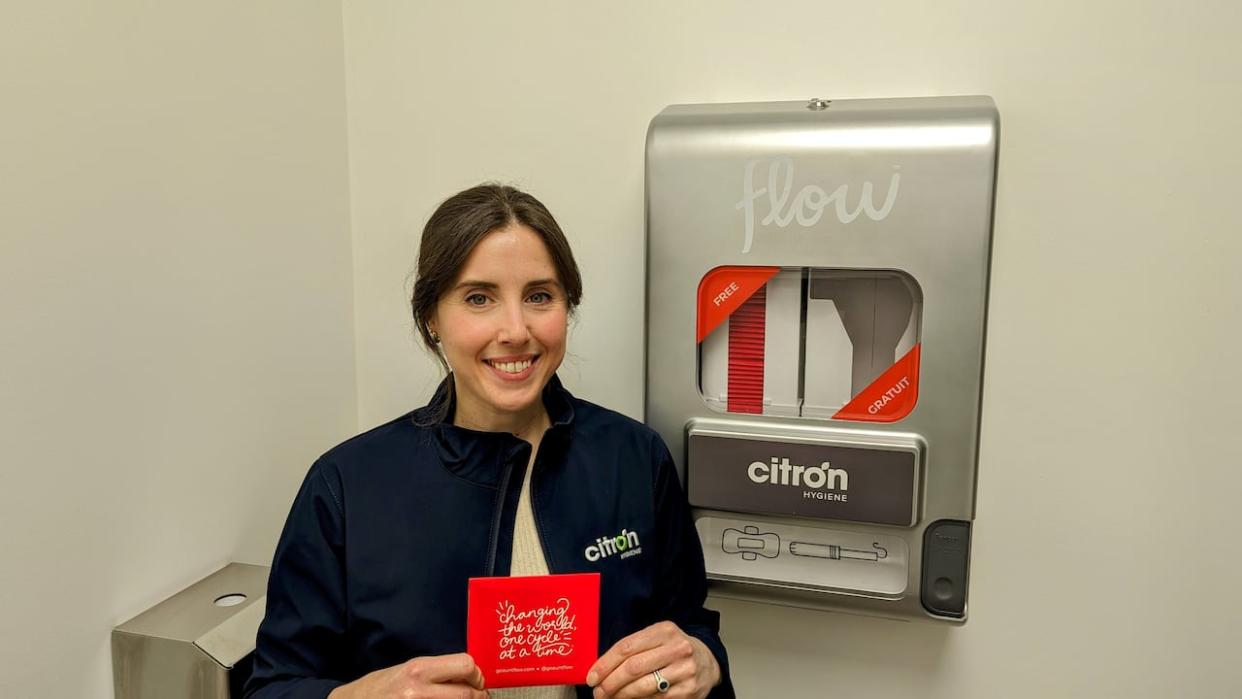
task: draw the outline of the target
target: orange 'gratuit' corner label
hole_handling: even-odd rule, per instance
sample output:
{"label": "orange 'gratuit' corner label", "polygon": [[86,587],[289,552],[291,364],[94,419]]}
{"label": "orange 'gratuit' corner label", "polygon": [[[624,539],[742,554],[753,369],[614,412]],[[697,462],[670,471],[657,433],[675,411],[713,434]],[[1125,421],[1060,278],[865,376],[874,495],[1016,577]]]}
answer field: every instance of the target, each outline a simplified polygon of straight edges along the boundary
{"label": "orange 'gratuit' corner label", "polygon": [[920,344],[915,345],[911,350],[832,416],[832,419],[874,422],[894,422],[906,416],[914,408],[918,397]]}

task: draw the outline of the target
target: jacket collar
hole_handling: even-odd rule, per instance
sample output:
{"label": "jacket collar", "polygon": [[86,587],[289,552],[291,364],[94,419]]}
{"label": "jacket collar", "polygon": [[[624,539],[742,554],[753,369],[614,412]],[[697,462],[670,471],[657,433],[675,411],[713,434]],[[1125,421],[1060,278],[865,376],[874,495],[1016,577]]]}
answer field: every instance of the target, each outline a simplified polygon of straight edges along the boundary
{"label": "jacket collar", "polygon": [[[499,480],[504,462],[524,453],[529,458],[529,443],[509,433],[480,431],[452,425],[456,407],[456,396],[451,375],[441,382],[428,405],[416,410],[413,416],[415,423],[429,428],[444,466],[458,476],[488,486],[495,486]],[[573,397],[554,374],[545,387],[541,396],[551,424],[543,438],[540,448],[546,451],[569,439],[574,419]]]}

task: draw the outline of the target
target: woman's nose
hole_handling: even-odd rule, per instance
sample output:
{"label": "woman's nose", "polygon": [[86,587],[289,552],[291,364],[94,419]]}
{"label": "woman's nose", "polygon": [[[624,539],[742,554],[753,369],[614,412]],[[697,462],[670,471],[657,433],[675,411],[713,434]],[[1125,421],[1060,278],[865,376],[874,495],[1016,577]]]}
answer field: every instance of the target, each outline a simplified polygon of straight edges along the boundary
{"label": "woman's nose", "polygon": [[530,335],[524,312],[520,305],[513,307],[509,307],[505,309],[498,335],[499,342],[511,345],[522,345],[529,339]]}

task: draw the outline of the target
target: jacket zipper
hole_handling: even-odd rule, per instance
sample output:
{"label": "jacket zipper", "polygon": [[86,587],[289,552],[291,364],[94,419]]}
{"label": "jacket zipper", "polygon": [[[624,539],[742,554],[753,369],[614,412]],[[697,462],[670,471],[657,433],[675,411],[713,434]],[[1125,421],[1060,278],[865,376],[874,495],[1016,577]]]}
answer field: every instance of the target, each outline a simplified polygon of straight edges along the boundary
{"label": "jacket zipper", "polygon": [[[494,577],[500,529],[507,500],[507,493],[511,484],[514,467],[512,461],[506,460],[505,470],[501,485],[499,496],[500,505],[495,514],[493,519],[489,552],[487,564],[488,575]],[[537,466],[540,462],[540,456],[548,438],[549,429],[541,440],[539,447],[534,453],[534,459],[530,462],[531,480],[530,505],[537,535],[550,574],[555,572],[552,563],[541,523],[536,510],[535,483]],[[526,469],[522,468],[524,478]]]}
{"label": "jacket zipper", "polygon": [[494,515],[491,529],[489,551],[486,568],[488,576],[495,576],[495,567],[499,542],[500,529],[513,470],[513,463],[506,458],[505,469],[500,488],[498,505]]}
{"label": "jacket zipper", "polygon": [[549,574],[555,574],[556,570],[553,564],[553,560],[549,550],[536,506],[537,501],[536,494],[536,478],[541,475],[537,469],[540,462],[540,455],[547,441],[551,429],[548,429],[541,440],[540,445],[531,464],[531,480],[530,503],[532,516],[536,532]]}

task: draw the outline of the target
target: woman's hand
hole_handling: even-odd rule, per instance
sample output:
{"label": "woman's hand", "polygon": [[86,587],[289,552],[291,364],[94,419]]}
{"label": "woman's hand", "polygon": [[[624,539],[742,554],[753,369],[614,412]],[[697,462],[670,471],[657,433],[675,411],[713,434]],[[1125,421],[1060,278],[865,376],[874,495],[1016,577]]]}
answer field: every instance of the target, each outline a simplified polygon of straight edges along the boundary
{"label": "woman's hand", "polygon": [[[673,622],[664,621],[645,628],[619,641],[596,662],[588,674],[587,683],[594,688],[595,699],[629,699],[639,697],[665,696],[671,699],[687,697],[702,699],[720,680],[720,667],[709,649],[699,640],[686,634]],[[669,683],[668,691],[662,695],[657,690],[656,669]]]}
{"label": "woman's hand", "polygon": [[484,690],[483,675],[470,655],[463,653],[448,655],[418,657],[399,665],[375,671],[349,684],[334,689],[329,695],[329,699],[486,699],[490,695]]}

